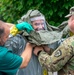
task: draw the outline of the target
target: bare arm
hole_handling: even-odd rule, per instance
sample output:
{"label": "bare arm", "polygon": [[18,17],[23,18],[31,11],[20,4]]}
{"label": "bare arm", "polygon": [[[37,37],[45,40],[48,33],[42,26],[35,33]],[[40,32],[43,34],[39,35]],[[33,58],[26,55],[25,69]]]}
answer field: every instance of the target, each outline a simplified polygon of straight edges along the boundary
{"label": "bare arm", "polygon": [[23,58],[22,64],[21,64],[20,68],[23,68],[27,66],[30,60],[32,52],[33,45],[29,43],[27,43],[26,47],[22,54],[21,55],[22,59]]}

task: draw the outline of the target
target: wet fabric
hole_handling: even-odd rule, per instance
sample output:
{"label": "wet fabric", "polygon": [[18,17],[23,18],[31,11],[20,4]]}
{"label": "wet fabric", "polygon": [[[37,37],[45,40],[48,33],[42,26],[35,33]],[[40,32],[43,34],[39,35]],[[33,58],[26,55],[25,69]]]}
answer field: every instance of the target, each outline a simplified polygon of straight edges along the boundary
{"label": "wet fabric", "polygon": [[[42,68],[40,65],[40,64],[37,57],[32,53],[32,56],[28,65],[26,68],[20,69],[17,71],[16,75],[43,75]],[[25,37],[24,39],[21,35],[17,35],[13,37],[12,37],[6,42],[5,46],[10,50],[11,49],[14,54],[21,55],[21,54],[25,48],[26,43],[27,41]]]}
{"label": "wet fabric", "polygon": [[[34,31],[30,33],[32,34],[30,34],[28,40],[29,38],[29,42],[37,45],[44,45],[51,44],[56,42],[62,38],[61,34],[62,36],[62,33],[60,32],[55,31],[57,32],[54,31],[50,31],[50,32],[47,30],[42,30],[38,31]],[[60,36],[59,37],[59,35],[60,35]],[[52,37],[51,38],[51,36],[52,36]]]}

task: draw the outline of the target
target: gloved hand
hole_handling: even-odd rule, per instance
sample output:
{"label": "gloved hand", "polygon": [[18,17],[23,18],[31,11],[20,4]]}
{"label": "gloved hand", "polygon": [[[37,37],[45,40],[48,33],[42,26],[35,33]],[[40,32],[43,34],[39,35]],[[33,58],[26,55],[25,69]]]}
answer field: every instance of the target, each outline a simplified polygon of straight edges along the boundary
{"label": "gloved hand", "polygon": [[25,30],[29,33],[33,30],[32,26],[28,23],[27,22],[23,22],[12,26],[10,29],[10,33],[13,37],[14,36],[20,32],[21,30]]}
{"label": "gloved hand", "polygon": [[29,33],[34,29],[32,27],[29,23],[25,22],[21,22],[23,23],[16,24],[16,28],[20,31],[21,30],[25,30]]}

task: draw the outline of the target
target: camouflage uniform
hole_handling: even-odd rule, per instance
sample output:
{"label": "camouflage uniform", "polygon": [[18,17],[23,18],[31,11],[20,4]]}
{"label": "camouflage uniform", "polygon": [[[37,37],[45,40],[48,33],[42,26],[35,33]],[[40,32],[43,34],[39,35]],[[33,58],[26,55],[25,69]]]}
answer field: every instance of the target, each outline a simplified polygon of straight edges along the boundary
{"label": "camouflage uniform", "polygon": [[[59,30],[57,31],[60,31],[62,34],[60,36],[62,35],[63,39],[65,37],[69,39],[66,39],[52,54],[53,55],[50,55],[43,51],[40,53],[39,58],[38,58],[41,65],[46,67],[50,72],[52,71],[53,72],[58,71],[58,75],[74,75],[74,37],[73,34],[74,36],[74,33],[71,32],[68,26],[68,22],[66,21],[64,22],[58,26]],[[71,7],[70,10],[70,14],[65,17],[67,17],[73,15],[74,15],[74,7]],[[69,36],[73,36],[73,37],[72,37]],[[70,38],[69,38],[67,37],[71,37]]]}
{"label": "camouflage uniform", "polygon": [[[70,31],[69,32],[69,27],[66,25],[68,24],[66,20],[66,22],[64,22],[57,27],[49,25],[47,21],[46,22],[46,27],[45,25],[46,30],[47,30],[49,31],[45,31],[49,33],[45,33],[45,37],[44,35],[44,31],[43,33],[39,32],[38,33],[34,32],[33,31],[30,35],[28,34],[24,31],[23,36],[27,36],[28,37],[28,41],[37,45],[39,45],[50,44],[48,45],[51,49],[51,46],[54,50],[55,49],[58,47],[57,41],[61,39],[62,37],[66,37],[67,36],[68,38],[68,35]],[[30,62],[28,67],[24,69],[23,70],[23,71],[21,72],[21,71],[21,70],[18,71],[18,75],[19,75],[19,71],[20,71],[21,73],[22,75],[22,72],[24,73],[23,74],[23,75],[27,74],[26,75],[28,74],[27,70],[28,71],[30,68],[31,65],[32,71],[30,72],[29,73],[34,72],[31,74],[33,75],[37,75],[35,74],[39,75],[43,75],[40,73],[42,72],[42,68],[39,63],[36,56],[36,59],[34,59],[35,55],[33,53],[32,57],[33,56],[31,59],[31,62]],[[42,15],[45,16],[37,10],[30,10],[26,13],[28,14],[24,14],[26,15],[22,16],[20,20],[18,20],[18,24],[19,23],[23,21],[26,21],[31,24],[31,22],[30,18],[31,18],[38,15]],[[44,72],[44,75],[47,75],[46,69]],[[34,64],[35,68],[33,66]],[[47,38],[48,36],[48,40]],[[37,66],[39,67],[36,67]]]}
{"label": "camouflage uniform", "polygon": [[[74,6],[70,8],[69,13],[69,14],[64,17],[68,18],[72,16],[73,18],[74,14]],[[74,35],[74,33],[70,32],[72,31],[69,27],[69,25],[65,27],[63,31],[65,31],[65,28],[68,33],[69,31],[68,36],[70,36]]]}
{"label": "camouflage uniform", "polygon": [[74,75],[74,36],[70,37],[63,42],[52,54],[53,55],[48,55],[47,53],[43,51],[39,54],[38,58],[41,65],[46,67],[48,70],[53,72],[58,71],[59,75]]}

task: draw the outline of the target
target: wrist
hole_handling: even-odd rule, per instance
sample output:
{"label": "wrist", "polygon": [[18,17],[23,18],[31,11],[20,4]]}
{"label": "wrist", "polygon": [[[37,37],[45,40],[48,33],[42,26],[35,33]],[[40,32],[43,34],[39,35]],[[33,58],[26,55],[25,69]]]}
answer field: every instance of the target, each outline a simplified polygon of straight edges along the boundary
{"label": "wrist", "polygon": [[42,50],[40,50],[39,52],[38,50],[37,56],[39,56],[39,54],[40,54]]}

